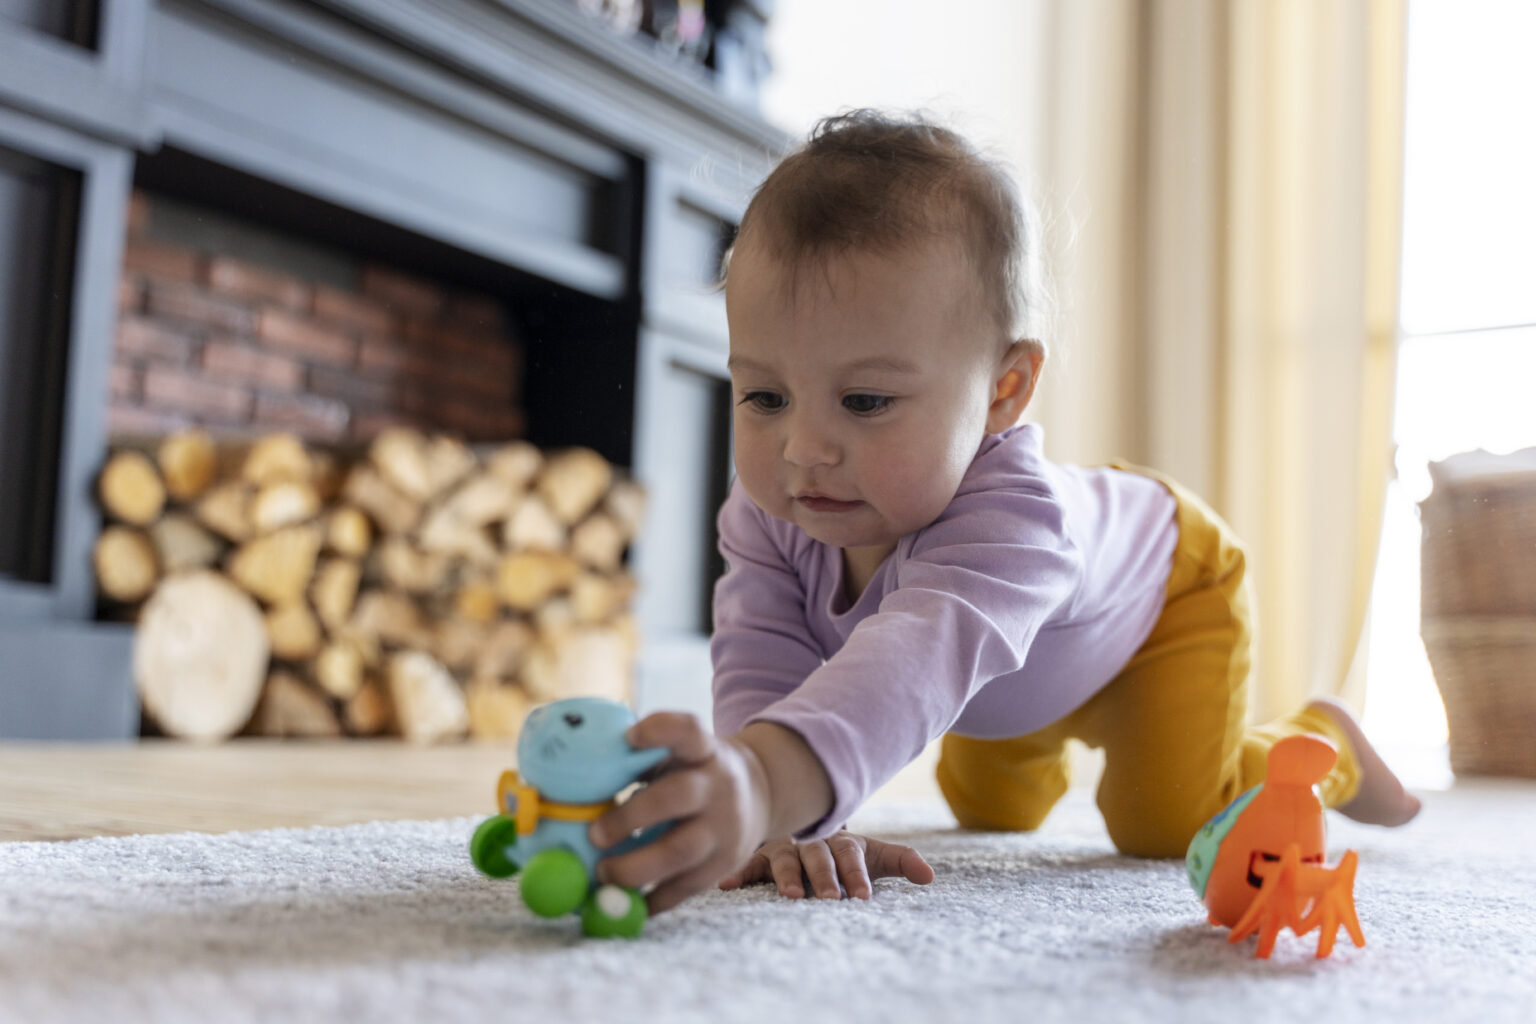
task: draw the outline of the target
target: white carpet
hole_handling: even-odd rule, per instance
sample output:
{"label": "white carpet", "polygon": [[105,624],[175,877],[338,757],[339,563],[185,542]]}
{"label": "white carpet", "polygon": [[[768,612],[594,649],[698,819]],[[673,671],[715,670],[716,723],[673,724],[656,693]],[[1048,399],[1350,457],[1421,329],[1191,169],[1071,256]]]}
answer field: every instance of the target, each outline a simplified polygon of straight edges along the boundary
{"label": "white carpet", "polygon": [[1205,921],[1178,862],[1135,861],[1114,855],[1087,794],[1075,790],[1038,835],[958,833],[938,805],[881,808],[862,823],[921,848],[939,875],[926,889],[884,880],[872,901],[784,901],[765,888],[707,895],[652,921],[639,942],[582,940],[574,919],[542,922],[520,906],[513,885],[477,877],[464,851],[471,820],[226,834],[151,836],[54,844],[0,844],[0,1021],[530,1021],[940,1021],[1305,1021],[1532,1021],[1536,1012],[1536,785],[1483,783],[1429,795],[1425,813],[1408,828],[1388,833],[1333,818],[1330,859],[1350,844],[1362,853],[1356,900],[1369,945],[1357,950],[1343,937],[1330,960],[1312,958],[1313,940],[1283,934],[1271,961],[1252,960],[1252,940],[1235,947]]}

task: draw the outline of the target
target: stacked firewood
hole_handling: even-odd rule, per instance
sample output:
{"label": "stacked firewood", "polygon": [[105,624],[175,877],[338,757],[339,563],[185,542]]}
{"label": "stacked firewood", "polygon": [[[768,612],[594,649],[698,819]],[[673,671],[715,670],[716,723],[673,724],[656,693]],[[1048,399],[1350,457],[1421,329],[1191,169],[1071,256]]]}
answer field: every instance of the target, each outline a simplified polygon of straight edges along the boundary
{"label": "stacked firewood", "polygon": [[315,736],[399,734],[424,743],[461,736],[510,737],[533,702],[582,693],[627,699],[637,638],[629,610],[635,584],[624,568],[625,551],[639,528],[644,494],[594,451],[577,448],[547,454],[524,442],[475,451],[457,439],[396,428],[354,456],[318,450],[285,433],[233,444],[191,430],[157,442],[117,445],[98,481],[108,523],[95,548],[96,577],[106,606],[138,622],[133,671],[145,710],[165,733],[196,739],[218,739],[243,730],[260,735]]}

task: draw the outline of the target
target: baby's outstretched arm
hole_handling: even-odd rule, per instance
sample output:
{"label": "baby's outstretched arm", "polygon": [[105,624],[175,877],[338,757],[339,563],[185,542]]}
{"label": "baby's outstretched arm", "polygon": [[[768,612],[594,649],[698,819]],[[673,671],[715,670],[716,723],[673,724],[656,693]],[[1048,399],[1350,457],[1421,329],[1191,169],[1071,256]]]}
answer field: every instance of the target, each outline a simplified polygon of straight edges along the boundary
{"label": "baby's outstretched arm", "polygon": [[715,737],[694,715],[664,712],[647,716],[630,729],[627,738],[635,749],[663,746],[673,751],[654,781],[593,823],[588,834],[599,849],[611,847],[637,830],[666,822],[674,823],[662,836],[638,849],[599,861],[598,874],[603,881],[626,887],[654,886],[647,898],[650,912],[658,913],[709,887],[745,864],[767,837],[792,833],[823,817],[832,807],[832,785],[820,761],[796,732],[770,723],[753,723],[726,740]]}
{"label": "baby's outstretched arm", "polygon": [[934,879],[934,871],[914,848],[841,830],[827,839],[799,842],[786,838],[771,841],[763,845],[744,867],[721,881],[720,889],[733,889],[756,882],[774,882],[780,894],[789,898],[801,898],[808,890],[818,897],[837,899],[845,890],[850,897],[869,899],[872,894],[871,879],[900,877],[917,884],[928,884]]}

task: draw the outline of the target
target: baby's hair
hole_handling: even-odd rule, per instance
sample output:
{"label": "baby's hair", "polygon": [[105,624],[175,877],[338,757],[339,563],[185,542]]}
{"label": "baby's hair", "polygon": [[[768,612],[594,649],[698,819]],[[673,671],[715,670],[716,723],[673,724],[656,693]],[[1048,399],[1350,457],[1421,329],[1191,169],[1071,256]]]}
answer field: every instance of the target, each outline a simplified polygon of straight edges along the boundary
{"label": "baby's hair", "polygon": [[771,256],[798,264],[853,250],[889,254],[917,241],[948,236],[957,240],[977,271],[980,286],[1007,340],[1038,339],[1046,297],[1040,270],[1037,218],[1032,205],[1022,198],[1011,176],[1002,166],[977,151],[962,136],[919,115],[895,115],[869,109],[857,109],[820,120],[806,143],[786,156],[759,186],[743,217],[737,239],[764,245]]}

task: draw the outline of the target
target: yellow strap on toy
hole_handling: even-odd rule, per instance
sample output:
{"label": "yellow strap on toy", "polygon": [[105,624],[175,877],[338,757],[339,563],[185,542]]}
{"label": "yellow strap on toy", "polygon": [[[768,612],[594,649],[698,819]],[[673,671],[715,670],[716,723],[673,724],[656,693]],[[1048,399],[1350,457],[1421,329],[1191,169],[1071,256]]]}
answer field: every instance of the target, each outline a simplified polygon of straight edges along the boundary
{"label": "yellow strap on toy", "polygon": [[498,781],[497,805],[503,814],[513,818],[519,835],[529,835],[536,829],[540,818],[564,821],[585,822],[594,820],[614,805],[614,801],[586,804],[572,804],[543,800],[535,788],[523,784],[515,770],[505,770]]}

